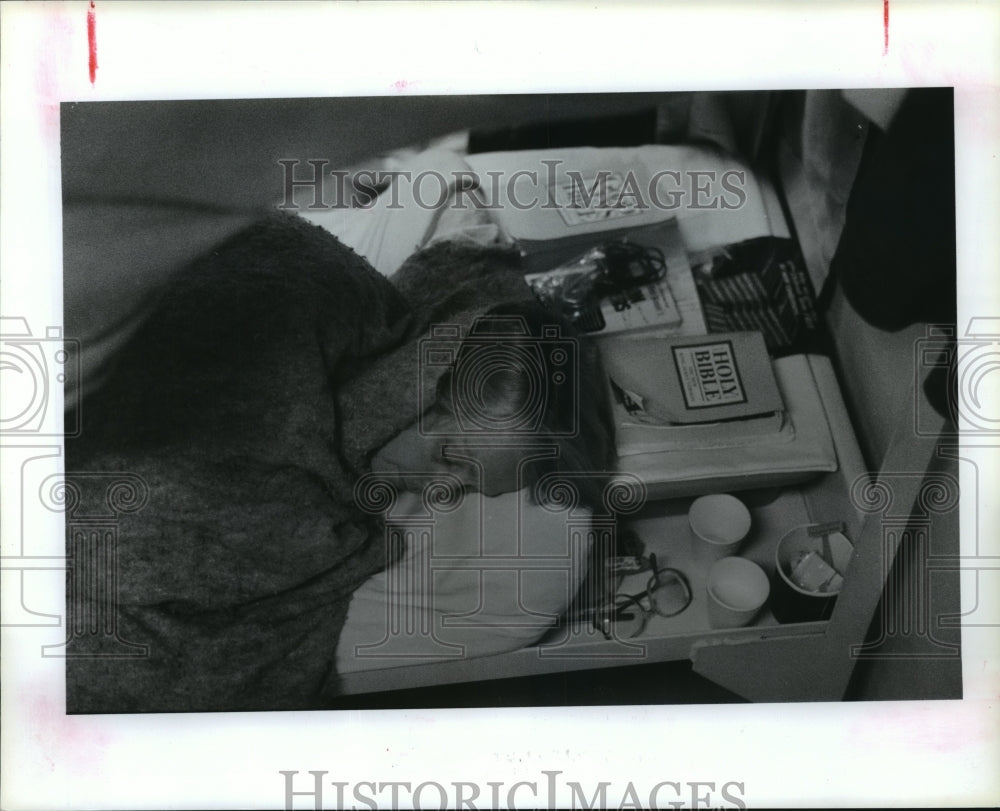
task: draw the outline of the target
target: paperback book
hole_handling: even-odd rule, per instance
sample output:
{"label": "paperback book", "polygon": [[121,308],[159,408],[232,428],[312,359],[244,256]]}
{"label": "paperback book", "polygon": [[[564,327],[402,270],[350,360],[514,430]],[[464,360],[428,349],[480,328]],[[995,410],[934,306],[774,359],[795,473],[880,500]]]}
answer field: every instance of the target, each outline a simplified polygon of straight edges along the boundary
{"label": "paperback book", "polygon": [[753,332],[622,341],[611,338],[601,344],[615,420],[619,455],[684,447],[708,447],[746,443],[756,437],[770,437],[792,429],[785,418],[785,408],[761,334]]}

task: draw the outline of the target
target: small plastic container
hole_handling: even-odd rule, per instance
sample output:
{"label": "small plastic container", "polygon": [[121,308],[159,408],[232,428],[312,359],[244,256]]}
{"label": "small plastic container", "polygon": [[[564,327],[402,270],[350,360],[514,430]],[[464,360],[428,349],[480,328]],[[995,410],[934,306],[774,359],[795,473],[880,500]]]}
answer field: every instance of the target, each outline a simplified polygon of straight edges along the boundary
{"label": "small plastic container", "polygon": [[763,569],[755,563],[740,557],[726,557],[714,563],[709,571],[707,586],[709,623],[714,628],[728,628],[745,626],[751,622],[766,602],[769,594],[769,584],[767,576]]}
{"label": "small plastic container", "polygon": [[828,527],[824,532],[824,525],[802,525],[791,530],[778,542],[775,554],[775,570],[772,580],[771,610],[780,623],[789,623],[827,620],[832,614],[834,605],[843,585],[854,551],[853,543],[838,529]]}
{"label": "small plastic container", "polygon": [[736,497],[726,494],[712,494],[697,498],[692,504],[688,513],[688,521],[692,533],[691,544],[693,558],[703,563],[711,563],[725,557],[736,555],[751,526],[751,515],[747,507]]}

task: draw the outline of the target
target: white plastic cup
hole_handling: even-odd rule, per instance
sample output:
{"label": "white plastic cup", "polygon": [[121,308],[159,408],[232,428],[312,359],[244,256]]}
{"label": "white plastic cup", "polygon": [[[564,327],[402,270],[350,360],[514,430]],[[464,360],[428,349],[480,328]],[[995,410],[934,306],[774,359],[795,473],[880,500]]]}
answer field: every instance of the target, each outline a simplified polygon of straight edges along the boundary
{"label": "white plastic cup", "polygon": [[712,628],[731,628],[745,626],[751,622],[768,599],[770,588],[768,577],[759,565],[740,557],[726,557],[714,563],[709,571],[707,585],[709,622]]}
{"label": "white plastic cup", "polygon": [[726,494],[714,494],[700,497],[693,502],[688,513],[688,520],[691,531],[692,553],[695,560],[704,563],[710,563],[737,553],[751,526],[751,516],[747,507],[736,497]]}
{"label": "white plastic cup", "polygon": [[854,551],[853,543],[839,531],[831,531],[825,537],[821,534],[814,535],[810,533],[811,525],[802,525],[791,530],[778,542],[775,553],[775,573],[773,581],[772,611],[780,623],[828,620],[831,615],[841,587],[823,591],[808,591],[792,579],[792,572],[795,561],[808,552],[821,555],[824,562],[835,570],[843,577],[848,571]]}

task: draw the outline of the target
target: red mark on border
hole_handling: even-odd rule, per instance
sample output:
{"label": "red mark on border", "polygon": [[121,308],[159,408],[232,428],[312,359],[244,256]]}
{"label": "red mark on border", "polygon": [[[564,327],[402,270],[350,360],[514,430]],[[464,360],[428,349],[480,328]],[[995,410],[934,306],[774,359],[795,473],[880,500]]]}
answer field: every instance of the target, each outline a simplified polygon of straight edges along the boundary
{"label": "red mark on border", "polygon": [[883,26],[884,30],[883,55],[887,55],[889,46],[889,0],[883,0]]}
{"label": "red mark on border", "polygon": [[89,59],[89,76],[91,84],[95,85],[97,66],[96,19],[95,3],[91,0],[89,9],[87,15],[87,28]]}

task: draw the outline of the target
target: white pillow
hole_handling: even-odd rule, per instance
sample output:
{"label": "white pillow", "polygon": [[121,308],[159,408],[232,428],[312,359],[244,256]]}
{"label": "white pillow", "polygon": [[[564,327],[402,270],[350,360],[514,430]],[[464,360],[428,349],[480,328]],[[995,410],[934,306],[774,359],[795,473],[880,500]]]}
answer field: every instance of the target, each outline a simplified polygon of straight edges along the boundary
{"label": "white pillow", "polygon": [[404,555],[386,570],[372,577],[354,593],[337,647],[337,669],[341,673],[503,653],[520,649],[538,640],[565,611],[585,577],[591,544],[589,512],[533,504],[526,489],[493,497],[469,491],[456,509],[421,521],[422,506],[419,496],[405,492],[393,512],[410,528]]}

